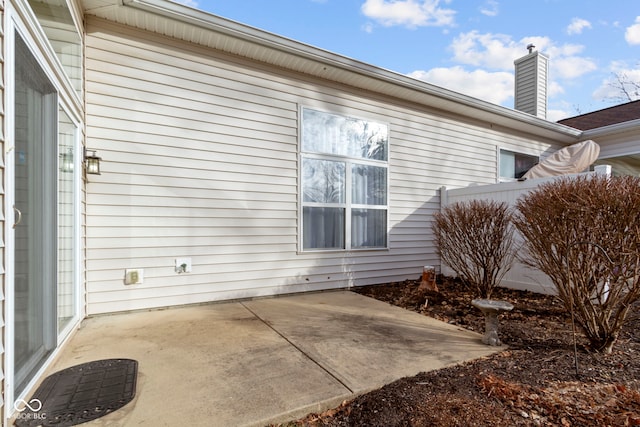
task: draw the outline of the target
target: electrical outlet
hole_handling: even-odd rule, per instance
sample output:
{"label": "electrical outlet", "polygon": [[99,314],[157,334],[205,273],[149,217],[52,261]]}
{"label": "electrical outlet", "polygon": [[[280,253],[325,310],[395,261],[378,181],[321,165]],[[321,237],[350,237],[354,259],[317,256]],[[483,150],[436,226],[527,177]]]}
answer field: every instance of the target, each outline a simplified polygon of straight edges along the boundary
{"label": "electrical outlet", "polygon": [[175,261],[175,271],[180,274],[181,273],[190,273],[192,270],[191,262],[191,258],[176,258]]}
{"label": "electrical outlet", "polygon": [[125,285],[142,284],[143,282],[143,270],[141,269],[126,269],[125,272]]}

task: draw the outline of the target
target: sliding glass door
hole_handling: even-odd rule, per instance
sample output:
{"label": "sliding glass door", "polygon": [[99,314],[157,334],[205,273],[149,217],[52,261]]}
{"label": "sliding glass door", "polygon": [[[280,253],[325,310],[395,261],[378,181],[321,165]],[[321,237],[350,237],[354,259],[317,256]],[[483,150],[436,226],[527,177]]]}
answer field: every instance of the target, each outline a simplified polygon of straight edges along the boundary
{"label": "sliding glass door", "polygon": [[57,334],[57,176],[58,166],[57,142],[58,105],[57,92],[20,36],[16,33],[15,54],[15,86],[14,213],[14,239],[15,245],[14,268],[14,392],[17,397],[56,346]]}

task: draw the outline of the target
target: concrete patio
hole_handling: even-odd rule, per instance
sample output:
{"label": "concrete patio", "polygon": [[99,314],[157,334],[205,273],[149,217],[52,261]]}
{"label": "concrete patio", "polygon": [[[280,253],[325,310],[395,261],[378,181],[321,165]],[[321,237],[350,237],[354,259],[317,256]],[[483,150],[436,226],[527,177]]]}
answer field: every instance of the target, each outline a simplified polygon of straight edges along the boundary
{"label": "concrete patio", "polygon": [[50,369],[50,373],[81,363],[108,358],[131,358],[140,362],[136,398],[122,409],[84,425],[91,426],[263,426],[272,422],[282,422],[336,406],[345,400],[403,377],[488,355],[499,349],[482,344],[481,335],[347,291],[337,291],[112,315],[86,319]]}

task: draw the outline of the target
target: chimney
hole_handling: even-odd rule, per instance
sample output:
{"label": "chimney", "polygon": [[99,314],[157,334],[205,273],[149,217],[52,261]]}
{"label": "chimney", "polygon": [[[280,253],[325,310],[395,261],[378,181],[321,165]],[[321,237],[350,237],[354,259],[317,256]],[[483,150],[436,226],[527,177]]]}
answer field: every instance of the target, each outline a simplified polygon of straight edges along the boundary
{"label": "chimney", "polygon": [[548,57],[541,53],[535,50],[535,46],[532,44],[527,45],[528,54],[514,61],[515,69],[515,84],[514,109],[531,114],[541,118],[546,119],[547,111],[547,88],[548,66]]}

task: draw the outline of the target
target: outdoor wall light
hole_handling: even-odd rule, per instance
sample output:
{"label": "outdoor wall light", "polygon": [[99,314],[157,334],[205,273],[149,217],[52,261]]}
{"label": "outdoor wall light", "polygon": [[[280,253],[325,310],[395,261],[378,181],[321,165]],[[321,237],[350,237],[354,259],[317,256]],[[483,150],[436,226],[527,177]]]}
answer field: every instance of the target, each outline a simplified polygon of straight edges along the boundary
{"label": "outdoor wall light", "polygon": [[60,155],[61,161],[60,168],[61,172],[68,173],[73,173],[74,169],[74,159],[73,152],[72,148],[69,148],[67,152]]}
{"label": "outdoor wall light", "polygon": [[[96,150],[86,150],[85,148],[84,158],[86,170],[86,174],[101,175],[100,168],[100,164],[101,158],[96,155]],[[88,152],[92,153],[91,155],[87,154]]]}

